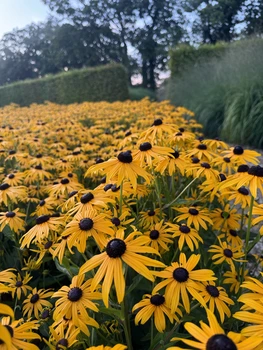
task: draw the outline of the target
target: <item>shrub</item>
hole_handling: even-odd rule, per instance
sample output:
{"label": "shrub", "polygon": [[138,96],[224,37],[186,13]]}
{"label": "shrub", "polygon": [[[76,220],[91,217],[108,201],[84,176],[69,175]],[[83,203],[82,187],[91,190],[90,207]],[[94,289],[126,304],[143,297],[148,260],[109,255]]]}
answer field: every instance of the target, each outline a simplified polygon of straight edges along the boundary
{"label": "shrub", "polygon": [[140,100],[146,97],[149,97],[152,101],[156,100],[156,95],[154,91],[153,90],[140,87],[130,87],[129,90],[130,99],[133,100]]}
{"label": "shrub", "polygon": [[48,101],[62,104],[79,103],[85,101],[108,101],[110,102],[119,100],[122,101],[128,99],[129,96],[128,91],[127,76],[124,66],[117,64],[108,65],[94,68],[87,68],[79,70],[74,70],[54,75],[39,79],[29,80],[18,82],[0,87],[0,107],[11,103],[15,103],[23,106],[27,106],[33,103],[42,103]]}

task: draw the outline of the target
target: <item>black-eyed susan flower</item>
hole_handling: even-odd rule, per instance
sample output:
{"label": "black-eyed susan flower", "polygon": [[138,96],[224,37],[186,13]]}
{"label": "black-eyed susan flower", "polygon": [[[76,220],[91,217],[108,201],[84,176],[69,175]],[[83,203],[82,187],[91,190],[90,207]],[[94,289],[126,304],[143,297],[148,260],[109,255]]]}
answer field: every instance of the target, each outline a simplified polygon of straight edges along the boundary
{"label": "black-eyed susan flower", "polygon": [[7,174],[3,181],[4,183],[8,183],[11,186],[20,186],[23,181],[24,177],[24,173],[22,172],[15,172]]}
{"label": "black-eyed susan flower", "polygon": [[232,158],[225,156],[221,156],[214,158],[211,162],[214,166],[214,167],[220,170],[220,172],[225,174],[228,175],[232,174],[236,169],[236,161]]}
{"label": "black-eyed susan flower", "polygon": [[160,253],[165,253],[163,252],[169,251],[169,244],[173,243],[171,232],[171,230],[168,225],[163,221],[165,220],[161,220],[160,222],[150,227],[150,229],[144,233],[148,238],[149,239],[148,244],[149,245],[153,248]]}
{"label": "black-eyed susan flower", "polygon": [[[222,276],[226,278],[223,280],[223,284],[230,284],[230,292],[235,292],[233,293],[237,294],[240,288],[242,277],[243,279],[243,269],[239,269],[238,272],[235,270],[226,271]],[[247,277],[249,271],[247,270],[245,270],[244,275],[244,280],[246,281],[248,277],[248,275]]]}
{"label": "black-eyed susan flower", "polygon": [[[3,326],[0,321],[0,339],[1,347],[8,350],[12,348],[12,343],[10,331],[4,326]],[[12,309],[8,306],[4,304],[0,304],[0,315],[8,315],[14,319],[14,313]]]}
{"label": "black-eyed susan flower", "polygon": [[2,183],[0,186],[0,203],[4,203],[7,207],[8,205],[8,201],[9,201],[15,204],[26,199],[27,195],[26,187],[24,186],[12,186],[7,183]]}
{"label": "black-eyed susan flower", "polygon": [[150,182],[151,175],[145,170],[140,166],[140,162],[134,160],[131,151],[123,151],[125,152],[120,152],[116,158],[109,159],[108,161],[91,166],[88,170],[86,175],[88,175],[101,169],[103,175],[106,175],[106,182],[110,182],[112,180],[116,178],[116,185],[120,186],[123,181],[126,180],[130,181],[133,188],[136,189],[137,187],[137,180],[138,176],[142,177],[148,185]]}
{"label": "black-eyed susan flower", "polygon": [[239,246],[239,248],[242,244],[242,240],[240,236],[240,231],[231,229],[228,230],[219,235],[218,236],[219,239],[226,239],[226,240],[229,244],[230,245],[234,247],[235,246]]}
{"label": "black-eyed susan flower", "polygon": [[30,246],[31,242],[35,243],[36,242],[41,243],[41,242],[44,238],[48,238],[50,232],[53,231],[60,231],[61,226],[64,225],[64,219],[61,215],[61,217],[52,217],[48,215],[42,215],[36,218],[36,225],[31,228],[28,232],[23,235],[20,241],[21,246],[22,248]]}
{"label": "black-eyed susan flower", "polygon": [[[7,329],[11,336],[11,343],[12,345],[10,349],[13,350],[27,349],[30,350],[38,350],[40,349],[35,345],[29,342],[35,339],[42,339],[37,333],[33,332],[39,328],[37,321],[31,321],[29,320],[25,323],[23,319],[11,321],[9,316],[1,318],[1,325]],[[2,350],[6,349],[5,345],[0,343],[0,349]]]}
{"label": "black-eyed susan flower", "polygon": [[139,161],[141,168],[145,165],[152,167],[153,161],[153,160],[157,161],[160,160],[161,156],[169,156],[172,152],[173,154],[173,149],[169,147],[165,147],[153,145],[149,142],[144,142],[139,145],[139,149],[133,152],[132,154],[134,161]]}
{"label": "black-eyed susan flower", "polygon": [[[246,303],[247,300],[259,300],[263,298],[263,284],[259,279],[252,277],[247,277],[245,281],[241,284],[241,287],[245,289],[249,290],[252,292],[247,292],[241,295],[239,299],[240,302]],[[262,277],[262,273],[261,271],[261,275]]]}
{"label": "black-eyed susan flower", "polygon": [[189,257],[188,262],[184,253],[181,253],[179,257],[179,262],[172,262],[171,266],[167,267],[164,271],[159,272],[155,272],[155,275],[164,279],[166,279],[157,284],[154,288],[152,293],[155,294],[160,290],[165,287],[165,291],[164,295],[168,305],[171,309],[171,312],[174,313],[178,307],[181,298],[184,307],[187,313],[191,312],[190,311],[190,303],[188,293],[194,298],[201,304],[205,306],[204,299],[200,295],[198,291],[200,287],[200,281],[211,281],[216,279],[213,271],[208,269],[204,269],[194,270],[199,261],[201,256],[193,254]]}
{"label": "black-eyed susan flower", "polygon": [[183,176],[189,162],[185,155],[180,151],[175,150],[167,156],[165,157],[160,158],[160,160],[155,165],[155,170],[161,174],[162,175],[166,172],[171,176],[175,174],[178,170]]}
{"label": "black-eyed susan flower", "polygon": [[74,205],[74,207],[69,210],[69,214],[72,215],[76,214],[80,212],[84,212],[88,210],[100,210],[103,208],[107,209],[108,208],[107,204],[110,203],[115,203],[115,200],[110,197],[106,192],[100,189],[94,189],[96,190],[83,191],[79,191],[77,195],[79,197],[79,201]]}
{"label": "black-eyed susan flower", "polygon": [[226,204],[223,208],[217,208],[212,211],[210,215],[210,216],[213,221],[213,228],[217,230],[221,230],[226,231],[232,229],[232,230],[236,230],[240,228],[240,225],[239,220],[241,219],[241,215],[237,213],[237,209],[233,208],[230,208],[230,204]]}
{"label": "black-eyed susan flower", "polygon": [[225,318],[225,314],[228,318],[232,315],[228,306],[229,305],[234,305],[234,301],[228,297],[228,296],[224,288],[220,286],[216,286],[214,282],[210,281],[209,283],[205,282],[202,283],[200,291],[201,296],[203,297],[208,306],[212,313],[215,313],[215,308],[218,312],[220,317],[221,323],[223,323]]}
{"label": "black-eyed susan flower", "polygon": [[[142,300],[133,306],[132,312],[139,310],[136,314],[135,319],[135,324],[138,325],[139,323],[144,324],[152,317],[154,318],[154,323],[156,328],[158,332],[163,333],[166,327],[165,314],[171,323],[175,321],[180,322],[178,316],[174,313],[172,314],[170,309],[166,303],[164,295],[158,294],[145,294]],[[182,313],[179,308],[175,311],[182,317]]]}
{"label": "black-eyed susan flower", "polygon": [[[240,334],[232,332],[225,334],[224,330],[219,324],[214,314],[208,309],[206,309],[209,326],[202,321],[200,321],[200,327],[190,322],[186,322],[184,326],[187,331],[195,340],[188,339],[182,338],[173,338],[172,340],[181,341],[192,349],[207,350],[252,350],[256,349],[258,345],[262,343],[262,339],[258,337],[253,337],[245,338]],[[182,350],[186,348],[174,347],[170,347],[166,350]]]}
{"label": "black-eyed susan flower", "polygon": [[199,247],[199,242],[203,243],[203,240],[195,229],[184,224],[178,225],[174,224],[170,224],[172,233],[173,233],[173,237],[178,237],[178,246],[181,252],[186,244],[192,252]]}
{"label": "black-eyed susan flower", "polygon": [[229,150],[223,151],[222,154],[227,157],[230,158],[235,161],[237,165],[239,165],[244,164],[248,162],[253,164],[257,164],[259,163],[259,159],[257,158],[261,155],[257,152],[252,150],[246,150],[241,146],[238,145],[234,147],[229,148],[231,149]]}
{"label": "black-eyed susan flower", "polygon": [[212,160],[215,156],[215,153],[207,147],[207,145],[200,142],[198,142],[198,143],[194,148],[190,148],[186,153],[187,158],[196,157],[202,162],[208,162]]}
{"label": "black-eyed susan flower", "polygon": [[178,211],[183,214],[176,216],[176,221],[180,222],[181,221],[186,220],[187,226],[195,225],[194,226],[197,231],[201,225],[206,231],[208,228],[207,223],[213,225],[213,222],[209,216],[209,213],[207,209],[200,209],[202,208],[195,206],[197,207],[183,207],[181,208],[173,207],[174,210]]}
{"label": "black-eyed susan flower", "polygon": [[208,252],[213,253],[212,259],[215,265],[216,264],[221,264],[225,262],[230,265],[231,269],[235,271],[235,266],[234,261],[241,262],[245,262],[245,260],[241,259],[241,258],[245,256],[244,252],[242,250],[243,246],[232,246],[226,242],[219,239],[219,242],[220,246],[216,245],[211,245],[209,249],[208,248]]}
{"label": "black-eyed susan flower", "polygon": [[83,185],[79,183],[76,179],[68,177],[64,177],[64,178],[58,180],[57,183],[53,184],[49,189],[50,196],[60,195],[64,195],[66,196],[70,193],[75,190],[79,190],[83,188]]}
{"label": "black-eyed susan flower", "polygon": [[49,338],[49,341],[44,340],[51,350],[62,350],[67,349],[71,347],[76,343],[78,342],[77,337],[80,332],[80,330],[72,325],[70,326],[66,329],[65,328],[61,323],[55,330],[51,325],[49,328],[51,334]]}
{"label": "black-eyed susan flower", "polygon": [[123,350],[127,349],[127,345],[117,344],[113,346],[113,347],[101,345],[97,346],[93,346],[85,349],[88,350]]}
{"label": "black-eyed susan flower", "polygon": [[15,233],[19,233],[19,231],[23,231],[25,223],[23,219],[26,215],[18,211],[20,210],[17,208],[12,211],[4,212],[0,212],[0,228],[1,232],[6,226],[9,226],[11,230],[15,232]]}
{"label": "black-eyed susan flower", "polygon": [[163,135],[166,134],[170,135],[174,130],[175,132],[175,126],[171,124],[164,124],[162,119],[160,118],[156,118],[158,119],[155,119],[151,127],[150,127],[145,131],[141,133],[140,138],[142,139],[149,140],[152,142],[157,139],[159,140],[162,139]]}
{"label": "black-eyed susan flower", "polygon": [[52,308],[52,304],[47,300],[45,299],[51,298],[54,292],[49,289],[46,290],[42,289],[37,290],[37,288],[34,288],[24,301],[23,304],[23,316],[27,316],[29,319],[33,313],[36,319],[38,319],[44,307]]}
{"label": "black-eyed susan flower", "polygon": [[101,250],[106,245],[108,236],[114,236],[113,224],[107,217],[104,213],[98,214],[95,210],[91,209],[84,212],[83,211],[76,214],[73,220],[68,223],[64,231],[61,236],[62,238],[65,237],[70,236],[67,242],[70,250],[74,245],[82,254],[85,251],[88,237],[92,237],[93,238]]}
{"label": "black-eyed susan flower", "polygon": [[99,266],[100,266],[92,280],[91,285],[91,290],[95,289],[104,277],[102,285],[102,296],[104,304],[108,307],[109,301],[109,293],[113,281],[116,289],[117,299],[120,304],[123,301],[125,293],[125,284],[124,273],[125,267],[124,263],[133,269],[138,273],[153,282],[154,278],[153,273],[147,268],[148,266],[155,267],[164,267],[165,265],[161,262],[142,255],[139,253],[146,253],[159,254],[155,249],[146,246],[147,242],[147,237],[143,236],[140,232],[134,231],[124,239],[124,232],[117,232],[115,238],[109,240],[106,246],[106,251],[91,258],[81,266],[79,273],[83,274]]}
{"label": "black-eyed susan flower", "polygon": [[[89,331],[87,325],[92,325],[94,326],[94,322],[90,322],[91,317],[88,315],[88,309],[98,313],[99,309],[93,301],[94,300],[101,300],[101,293],[97,291],[91,290],[91,278],[84,283],[84,275],[78,275],[73,277],[70,286],[64,286],[57,291],[53,295],[54,298],[59,298],[55,304],[55,310],[53,316],[54,320],[61,320],[63,317],[69,320],[72,320],[72,322],[75,326],[80,328],[85,334],[89,335]],[[98,327],[96,320],[95,325]]]}
{"label": "black-eyed susan flower", "polygon": [[149,226],[152,226],[160,221],[161,212],[160,208],[154,208],[156,209],[152,209],[145,211],[140,212],[141,217],[140,222],[140,226],[144,228],[145,229],[149,228]]}
{"label": "black-eyed susan flower", "polygon": [[233,204],[236,205],[240,205],[241,208],[246,209],[244,208],[249,208],[251,200],[251,196],[249,190],[244,186],[235,189],[235,188],[224,191],[224,196],[228,196],[228,201],[233,201]]}
{"label": "black-eyed susan flower", "polygon": [[48,171],[43,169],[41,165],[36,165],[36,166],[29,169],[25,171],[25,178],[24,180],[25,184],[33,184],[37,182],[42,182],[46,179],[51,179],[52,177],[52,173]]}
{"label": "black-eyed susan flower", "polygon": [[20,300],[23,293],[25,297],[30,290],[31,292],[33,288],[28,284],[29,282],[32,278],[29,273],[26,272],[25,276],[22,279],[22,276],[18,273],[15,280],[10,285],[10,286],[12,289],[12,297],[14,298],[15,294],[16,295],[18,300]]}

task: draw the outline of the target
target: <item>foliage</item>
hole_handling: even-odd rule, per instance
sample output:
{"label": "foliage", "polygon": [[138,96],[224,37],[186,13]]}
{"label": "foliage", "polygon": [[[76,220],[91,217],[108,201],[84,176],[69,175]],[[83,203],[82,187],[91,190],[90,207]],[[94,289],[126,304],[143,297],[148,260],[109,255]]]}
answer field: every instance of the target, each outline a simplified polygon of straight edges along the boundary
{"label": "foliage", "polygon": [[0,87],[0,105],[3,106],[11,103],[15,103],[26,107],[32,103],[42,103],[48,101],[64,104],[87,101],[98,101],[102,100],[109,101],[124,100],[129,98],[126,72],[123,66],[115,64],[93,68],[89,68],[78,70],[74,70],[43,78],[18,82]]}
{"label": "foliage", "polygon": [[[177,68],[174,57],[172,62],[173,66],[174,78],[167,84],[165,97],[177,105],[181,103],[195,112],[198,120],[203,123],[205,135],[212,137],[223,136],[230,142],[246,144],[256,147],[262,147],[261,129],[258,126],[262,119],[261,99],[262,93],[262,84],[263,72],[262,68],[263,40],[258,38],[252,38],[231,44],[227,46],[222,45],[214,51],[221,54],[213,56],[214,46],[206,51],[213,54],[193,64],[187,64],[185,69],[183,64]],[[181,58],[186,51],[192,53],[192,49],[182,49]],[[190,59],[193,57],[189,54]]]}
{"label": "foliage", "polygon": [[148,89],[141,87],[130,87],[129,90],[129,95],[131,100],[140,100],[146,97],[149,97],[151,101],[152,100],[156,100],[156,95],[154,91],[150,89]]}
{"label": "foliage", "polygon": [[170,50],[170,58],[169,67],[171,71],[171,76],[174,77],[184,73],[186,70],[190,69],[192,65],[196,66],[205,63],[209,60],[214,58],[218,58],[224,54],[229,45],[223,42],[219,42],[214,45],[204,44],[197,47],[191,46],[187,44],[181,44],[175,47]]}

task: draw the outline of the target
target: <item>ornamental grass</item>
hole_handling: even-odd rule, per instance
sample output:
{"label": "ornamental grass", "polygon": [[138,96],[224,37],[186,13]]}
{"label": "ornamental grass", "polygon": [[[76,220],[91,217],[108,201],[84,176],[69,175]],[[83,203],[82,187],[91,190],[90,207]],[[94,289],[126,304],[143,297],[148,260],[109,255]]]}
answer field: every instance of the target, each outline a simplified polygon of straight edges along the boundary
{"label": "ornamental grass", "polygon": [[263,288],[261,244],[263,221],[263,169],[259,164],[259,154],[238,145],[231,147],[219,139],[203,139],[201,125],[197,123],[192,112],[184,108],[171,106],[167,101],[159,103],[145,99],[139,102],[86,103],[61,106],[50,103],[21,108],[14,104],[0,109],[0,350],[36,349],[159,350],[165,349],[236,350],[263,350]]}

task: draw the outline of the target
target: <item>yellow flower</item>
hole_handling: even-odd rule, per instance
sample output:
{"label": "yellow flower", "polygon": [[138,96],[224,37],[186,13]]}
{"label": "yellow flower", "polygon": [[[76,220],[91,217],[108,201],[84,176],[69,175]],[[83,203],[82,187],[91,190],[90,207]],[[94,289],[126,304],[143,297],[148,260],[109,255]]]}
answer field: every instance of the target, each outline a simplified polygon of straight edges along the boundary
{"label": "yellow flower", "polygon": [[[166,303],[164,295],[158,294],[149,295],[151,294],[145,294],[143,299],[139,302],[133,306],[132,312],[140,308],[138,312],[135,317],[135,324],[138,325],[139,323],[144,324],[152,317],[154,318],[154,323],[156,328],[158,332],[163,333],[166,327],[165,314],[171,323],[173,323],[175,319],[179,323],[179,319],[175,313],[172,314],[170,309]],[[182,318],[182,313],[180,309],[177,309],[176,311]]]}
{"label": "yellow flower", "polygon": [[[155,249],[146,246],[147,241],[147,237],[141,235],[141,233],[136,231],[132,233],[126,238],[124,240],[124,233],[120,231],[116,233],[116,238],[110,239],[106,246],[106,251],[100,254],[94,256],[81,266],[79,273],[83,274],[95,268],[100,265],[100,267],[93,278],[91,285],[91,290],[95,289],[104,277],[104,280],[102,286],[102,296],[104,304],[108,307],[109,301],[109,294],[111,286],[114,280],[118,303],[122,302],[125,294],[124,263],[131,267],[139,274],[152,281],[154,280],[154,276],[147,266],[158,267],[164,267],[165,265],[159,261],[144,256],[138,253],[148,253],[159,254]],[[140,237],[135,238],[138,234]]]}
{"label": "yellow flower", "polygon": [[28,318],[30,318],[33,312],[36,319],[40,318],[39,317],[39,313],[43,311],[43,307],[47,307],[52,308],[52,304],[48,301],[44,299],[46,299],[52,296],[54,292],[49,289],[46,290],[42,289],[37,290],[35,287],[32,291],[24,301],[23,304],[23,316],[27,315]]}
{"label": "yellow flower", "polygon": [[[196,340],[192,340],[183,338],[173,338],[172,340],[181,341],[192,348],[202,350],[227,350],[225,349],[233,350],[254,350],[262,342],[262,338],[258,338],[254,337],[245,338],[240,334],[232,332],[225,334],[224,330],[220,326],[214,314],[208,309],[206,309],[209,326],[202,321],[200,321],[200,328],[196,325],[194,323],[186,322],[184,326],[188,333]],[[174,347],[170,347],[166,350],[182,350],[186,348]]]}
{"label": "yellow flower", "polygon": [[160,290],[165,287],[166,287],[164,296],[170,308],[172,313],[174,313],[178,307],[180,299],[181,297],[184,308],[188,314],[190,311],[190,304],[188,294],[189,291],[190,295],[205,307],[205,303],[203,297],[199,295],[200,283],[202,281],[211,281],[216,279],[213,271],[208,269],[204,269],[194,270],[199,261],[201,256],[193,254],[189,257],[188,262],[184,253],[180,253],[179,262],[174,262],[168,267],[163,271],[159,272],[155,272],[155,275],[159,277],[166,279],[155,286],[153,290],[153,294],[155,294]]}
{"label": "yellow flower", "polygon": [[174,210],[178,211],[183,214],[176,216],[176,221],[181,221],[186,220],[187,226],[191,226],[193,224],[196,230],[200,230],[199,229],[200,226],[204,228],[206,231],[208,228],[206,222],[210,223],[212,226],[213,222],[211,219],[208,214],[208,210],[206,209],[202,209],[199,207],[185,207],[181,208],[173,207]]}

